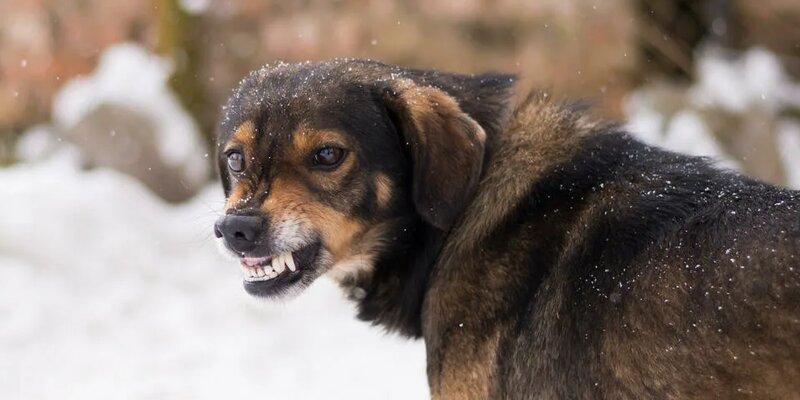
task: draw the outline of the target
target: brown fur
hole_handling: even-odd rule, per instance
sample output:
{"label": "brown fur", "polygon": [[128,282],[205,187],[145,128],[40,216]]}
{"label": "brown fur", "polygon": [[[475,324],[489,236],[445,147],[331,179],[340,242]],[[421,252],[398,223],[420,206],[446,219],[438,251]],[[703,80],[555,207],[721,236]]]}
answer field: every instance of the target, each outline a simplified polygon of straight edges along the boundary
{"label": "brown fur", "polygon": [[237,205],[241,203],[246,202],[253,191],[246,182],[236,184],[231,193],[226,200],[225,210],[229,210],[234,209]]}
{"label": "brown fur", "polygon": [[305,188],[296,181],[279,178],[272,181],[270,193],[261,207],[264,212],[276,219],[289,218],[298,218],[309,221],[320,232],[323,242],[331,253],[335,263],[351,256],[351,250],[357,248],[354,244],[366,230],[365,224],[357,219],[342,213],[332,208],[313,201],[313,195]]}
{"label": "brown fur", "polygon": [[[465,210],[462,224],[454,229],[440,257],[440,272],[436,277],[426,300],[426,309],[433,317],[425,328],[434,331],[459,332],[459,328],[466,324],[481,325],[481,315],[500,313],[505,305],[501,297],[488,300],[477,296],[487,287],[503,287],[524,278],[511,267],[519,260],[518,254],[503,254],[481,253],[480,249],[486,237],[521,200],[528,193],[530,180],[535,180],[555,165],[565,161],[577,150],[580,138],[588,134],[590,125],[579,123],[579,119],[565,110],[549,106],[538,94],[530,97],[519,106],[506,134],[493,145],[497,147],[473,201]],[[463,354],[473,352],[496,354],[496,341],[486,341],[482,333],[477,336],[467,336],[461,345],[454,343],[441,344],[436,341],[429,341],[429,366],[441,364],[439,375],[452,377],[449,383],[432,381],[432,393],[436,394],[441,386],[442,398],[450,398],[450,394],[466,390],[477,383],[458,379],[459,374],[447,372],[447,365],[476,364],[472,368],[482,365],[489,371],[494,370],[481,359],[469,360]],[[492,373],[478,374],[483,381],[478,387],[489,387]],[[467,272],[479,269],[481,265],[491,266],[479,275]],[[503,327],[499,325],[491,336],[496,336]],[[474,396],[468,398],[486,398],[489,396]],[[534,231],[526,234],[532,236],[538,234]],[[540,234],[547,235],[544,228]],[[518,179],[522,175],[529,179]]]}
{"label": "brown fur", "polygon": [[255,150],[255,146],[254,141],[256,140],[256,136],[255,127],[253,121],[249,120],[241,124],[232,135],[232,143],[237,143],[243,146],[245,153],[249,154],[253,154]]}
{"label": "brown fur", "polygon": [[403,79],[393,84],[392,88],[396,93],[391,102],[395,110],[399,114],[405,139],[410,146],[413,162],[415,185],[413,195],[419,211],[436,226],[441,229],[446,229],[451,226],[455,218],[454,211],[462,208],[465,201],[471,195],[481,171],[486,136],[482,127],[473,119],[462,111],[455,99],[438,89],[418,85],[408,79]]}

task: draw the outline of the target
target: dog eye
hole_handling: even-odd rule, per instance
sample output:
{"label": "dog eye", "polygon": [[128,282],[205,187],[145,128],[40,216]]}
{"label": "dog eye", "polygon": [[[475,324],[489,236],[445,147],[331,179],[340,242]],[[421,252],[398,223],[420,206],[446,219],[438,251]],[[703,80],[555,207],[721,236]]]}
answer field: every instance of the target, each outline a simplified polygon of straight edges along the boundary
{"label": "dog eye", "polygon": [[227,160],[228,166],[232,171],[237,172],[241,172],[244,168],[244,160],[243,155],[239,152],[233,152],[228,155]]}
{"label": "dog eye", "polygon": [[335,147],[324,147],[316,152],[313,157],[313,161],[314,165],[318,166],[331,167],[337,165],[342,159],[345,153],[343,149]]}

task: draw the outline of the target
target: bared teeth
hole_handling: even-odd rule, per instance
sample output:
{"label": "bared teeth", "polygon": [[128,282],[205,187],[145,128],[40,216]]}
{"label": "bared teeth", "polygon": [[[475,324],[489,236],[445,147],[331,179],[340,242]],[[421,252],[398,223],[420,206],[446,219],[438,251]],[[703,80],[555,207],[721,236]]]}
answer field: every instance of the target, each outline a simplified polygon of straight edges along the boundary
{"label": "bared teeth", "polygon": [[271,279],[277,277],[287,269],[294,273],[297,269],[292,252],[286,252],[271,258],[267,257],[251,258],[242,258],[241,265],[245,281],[262,281]]}
{"label": "bared teeth", "polygon": [[274,271],[278,274],[279,274],[283,272],[285,268],[285,264],[284,260],[285,256],[282,254],[272,260],[272,267]]}
{"label": "bared teeth", "polygon": [[289,252],[289,254],[288,252],[285,259],[286,263],[286,264],[290,271],[295,272],[297,269],[293,259],[293,253]]}

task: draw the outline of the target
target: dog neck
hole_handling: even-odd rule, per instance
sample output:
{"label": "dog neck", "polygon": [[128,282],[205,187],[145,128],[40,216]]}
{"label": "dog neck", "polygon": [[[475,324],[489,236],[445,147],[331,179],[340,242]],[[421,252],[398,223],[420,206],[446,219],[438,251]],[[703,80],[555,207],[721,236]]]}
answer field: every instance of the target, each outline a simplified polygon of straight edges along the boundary
{"label": "dog neck", "polygon": [[358,318],[382,326],[389,331],[396,332],[409,337],[417,338],[422,335],[421,314],[430,274],[446,239],[447,234],[431,226],[417,216],[398,219],[392,223],[393,239],[374,260],[373,268],[359,272],[339,282],[350,298],[358,304]]}

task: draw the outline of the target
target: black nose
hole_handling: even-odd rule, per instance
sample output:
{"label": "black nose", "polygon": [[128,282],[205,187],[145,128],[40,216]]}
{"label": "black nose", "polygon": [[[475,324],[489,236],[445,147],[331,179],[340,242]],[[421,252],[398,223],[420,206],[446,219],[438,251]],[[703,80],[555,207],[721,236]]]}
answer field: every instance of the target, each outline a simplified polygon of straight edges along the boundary
{"label": "black nose", "polygon": [[260,216],[246,215],[226,215],[218,220],[215,224],[214,228],[216,237],[223,237],[228,246],[233,250],[242,253],[250,251],[254,249],[258,238],[262,231],[266,221],[264,217]]}

